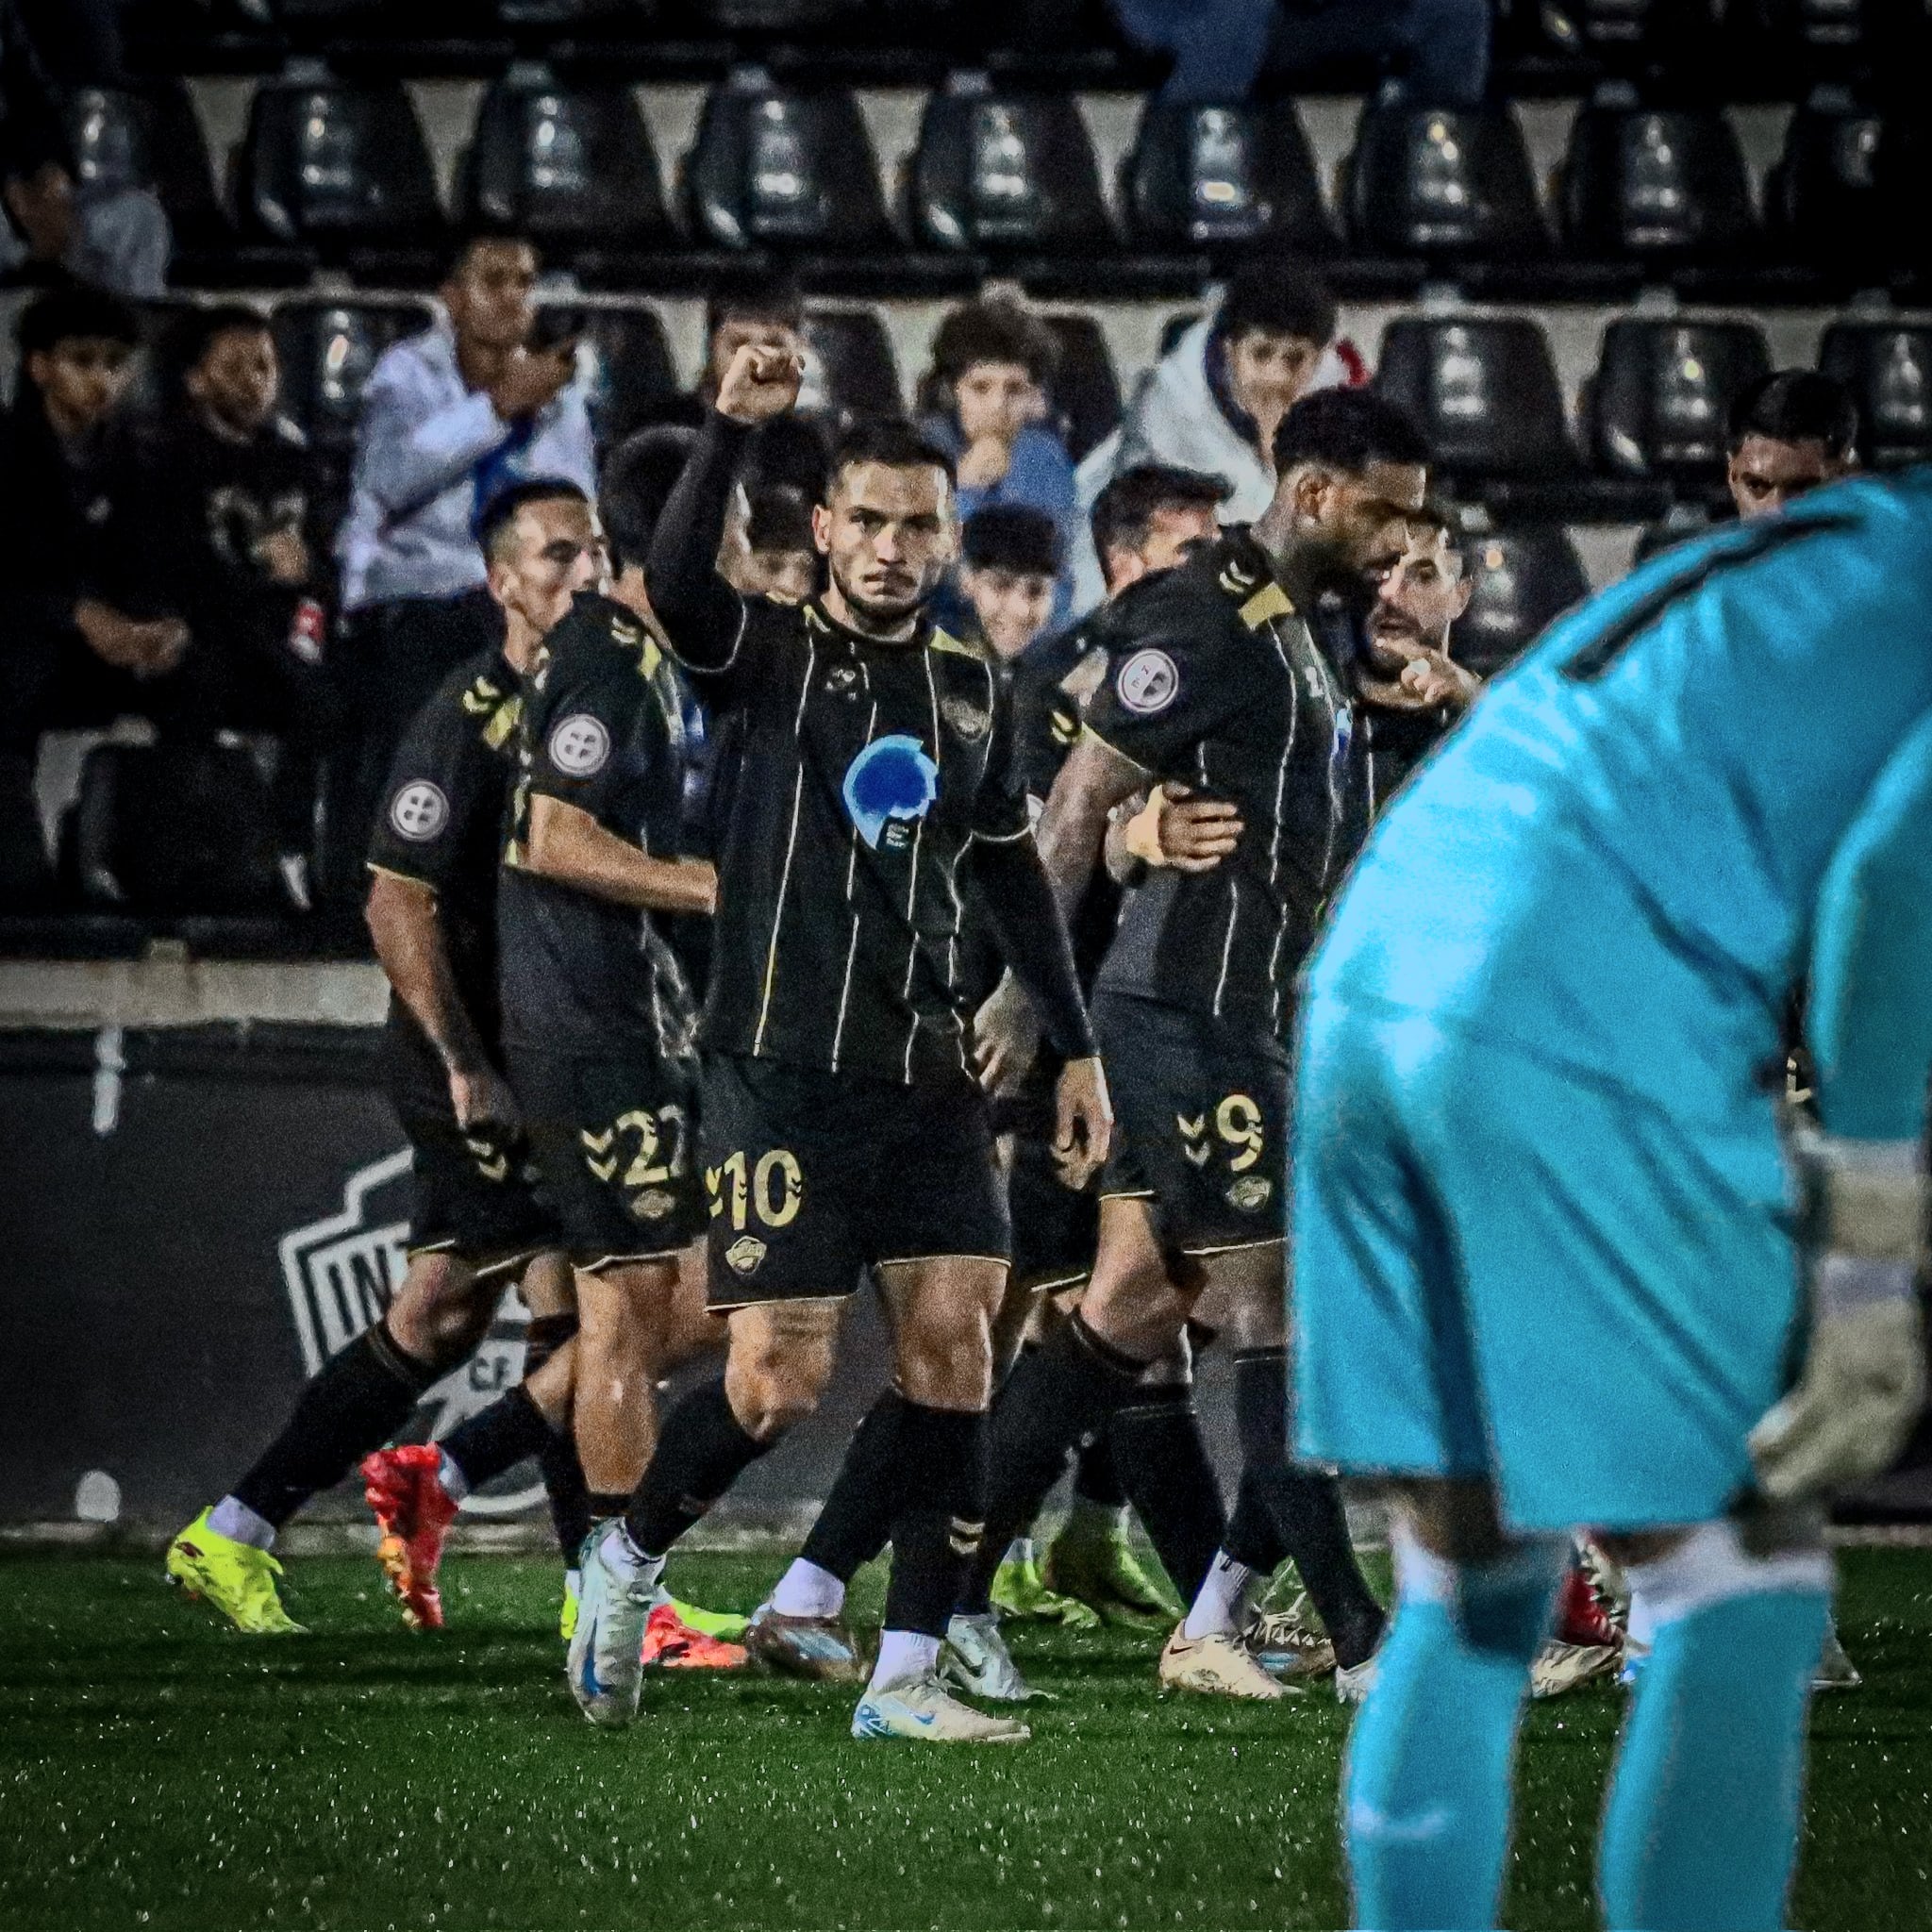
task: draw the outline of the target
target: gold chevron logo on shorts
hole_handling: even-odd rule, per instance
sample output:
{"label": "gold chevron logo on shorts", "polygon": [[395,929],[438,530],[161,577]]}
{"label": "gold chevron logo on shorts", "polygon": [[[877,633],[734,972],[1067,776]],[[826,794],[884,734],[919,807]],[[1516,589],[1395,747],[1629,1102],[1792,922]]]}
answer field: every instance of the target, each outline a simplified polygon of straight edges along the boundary
{"label": "gold chevron logo on shorts", "polygon": [[1205,1112],[1191,1119],[1177,1113],[1175,1117],[1177,1126],[1183,1137],[1189,1140],[1199,1140],[1206,1134],[1207,1119]]}
{"label": "gold chevron logo on shorts", "polygon": [[969,1522],[956,1517],[951,1520],[949,1526],[949,1543],[954,1554],[963,1557],[971,1557],[978,1551],[982,1541],[985,1525],[983,1522]]}
{"label": "gold chevron logo on shorts", "polygon": [[611,1148],[615,1136],[614,1127],[598,1134],[587,1129],[580,1129],[579,1138],[584,1146],[593,1152],[604,1153]]}
{"label": "gold chevron logo on shorts", "polygon": [[586,1163],[591,1173],[600,1180],[609,1180],[615,1173],[618,1163],[619,1157],[613,1154],[608,1160],[601,1160],[587,1155]]}

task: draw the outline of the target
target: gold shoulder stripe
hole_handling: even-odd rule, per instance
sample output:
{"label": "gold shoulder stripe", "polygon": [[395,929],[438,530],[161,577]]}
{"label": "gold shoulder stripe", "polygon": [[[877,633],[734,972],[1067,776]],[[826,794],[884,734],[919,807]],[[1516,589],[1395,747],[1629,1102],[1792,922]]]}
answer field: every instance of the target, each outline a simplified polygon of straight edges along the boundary
{"label": "gold shoulder stripe", "polygon": [[500,749],[516,729],[521,714],[522,706],[520,697],[513,697],[500,705],[485,725],[482,735],[486,743],[492,750]]}
{"label": "gold shoulder stripe", "polygon": [[1257,629],[1273,619],[1294,614],[1294,606],[1279,584],[1271,582],[1241,606],[1239,611],[1240,618],[1249,629]]}
{"label": "gold shoulder stripe", "polygon": [[971,642],[955,638],[941,629],[936,627],[931,634],[929,641],[931,648],[940,652],[961,656],[982,663],[986,661],[986,653]]}

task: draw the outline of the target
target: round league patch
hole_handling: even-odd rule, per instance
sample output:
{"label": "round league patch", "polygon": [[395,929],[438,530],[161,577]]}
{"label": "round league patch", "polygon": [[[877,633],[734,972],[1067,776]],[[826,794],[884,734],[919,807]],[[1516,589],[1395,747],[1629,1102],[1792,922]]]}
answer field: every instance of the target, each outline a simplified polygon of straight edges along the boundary
{"label": "round league patch", "polygon": [[588,714],[578,713],[565,717],[555,726],[548,742],[548,757],[558,770],[572,777],[588,777],[602,769],[610,754],[609,732],[599,720]]}
{"label": "round league patch", "polygon": [[1165,708],[1178,693],[1179,675],[1173,658],[1162,649],[1149,647],[1137,652],[1121,665],[1115,679],[1117,695],[1125,709],[1139,716],[1152,715]]}
{"label": "round league patch", "polygon": [[438,786],[426,779],[408,783],[396,792],[390,808],[389,820],[392,828],[401,838],[413,842],[425,842],[438,837],[448,822],[449,808],[447,797]]}

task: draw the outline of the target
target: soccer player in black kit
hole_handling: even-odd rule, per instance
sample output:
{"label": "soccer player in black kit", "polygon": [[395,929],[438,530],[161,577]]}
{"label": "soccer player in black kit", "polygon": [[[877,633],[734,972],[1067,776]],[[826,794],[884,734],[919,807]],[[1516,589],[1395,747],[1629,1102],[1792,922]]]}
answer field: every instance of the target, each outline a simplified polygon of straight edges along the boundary
{"label": "soccer player in black kit", "polygon": [[853,1723],[854,1735],[946,1741],[1018,1741],[1026,1728],[958,1703],[938,1678],[940,1647],[980,1526],[984,1417],[991,1376],[991,1324],[1007,1276],[1008,1228],[958,979],[962,867],[973,866],[1002,947],[1068,1064],[1058,1088],[1058,1143],[1075,1186],[1105,1154],[1111,1120],[1066,933],[1030,837],[1024,800],[1004,776],[1011,720],[986,657],[932,627],[926,607],[958,541],[949,461],[902,425],[860,425],[841,445],[813,526],[830,584],[801,608],[740,597],[717,575],[715,561],[742,442],[795,402],[802,367],[792,353],[749,346],[737,354],[653,543],[645,569],[658,622],[715,712],[737,718],[743,736],[719,871],[716,954],[705,1017],[704,1143],[713,1306],[731,1312],[726,1374],[678,1405],[624,1521],[588,1550],[570,1684],[592,1721],[623,1724],[637,1712],[641,1620],[668,1548],[824,1389],[843,1302],[870,1268],[891,1315],[897,1383],[893,1560],[879,1661]]}
{"label": "soccer player in black kit", "polygon": [[[1222,1530],[1220,1495],[1191,1468],[1199,1535],[1162,1538],[1177,1508],[1141,1509],[1172,1576],[1199,1605],[1216,1587],[1215,1541],[1234,1540],[1264,1578],[1280,1556],[1292,1556],[1336,1645],[1343,1687],[1371,1658],[1385,1619],[1355,1561],[1335,1484],[1291,1466],[1287,1456],[1284,1205],[1293,977],[1370,820],[1365,733],[1357,730],[1353,666],[1319,643],[1313,622],[1325,598],[1365,608],[1375,574],[1397,561],[1425,491],[1427,449],[1405,417],[1366,391],[1335,391],[1306,398],[1286,415],[1275,438],[1276,493],[1267,511],[1115,605],[1107,672],[1085,708],[1085,731],[1056,783],[1040,828],[1041,852],[1064,905],[1077,904],[1097,861],[1110,809],[1156,781],[1235,805],[1242,830],[1231,855],[1208,871],[1156,870],[1129,895],[1094,992],[1095,1031],[1115,1089],[1121,1122],[1102,1188],[1100,1252],[1077,1313],[1006,1386],[991,1431],[988,1530],[962,1609],[982,1613],[998,1545],[1035,1510],[1074,1444],[1166,1373],[1191,1319],[1232,1334],[1243,1468],[1233,1524]],[[1284,1694],[1209,1603],[1206,1636],[1177,1627],[1161,1659],[1167,1686],[1268,1700]],[[1439,681],[1424,675],[1393,695],[1395,705],[1440,705]]]}

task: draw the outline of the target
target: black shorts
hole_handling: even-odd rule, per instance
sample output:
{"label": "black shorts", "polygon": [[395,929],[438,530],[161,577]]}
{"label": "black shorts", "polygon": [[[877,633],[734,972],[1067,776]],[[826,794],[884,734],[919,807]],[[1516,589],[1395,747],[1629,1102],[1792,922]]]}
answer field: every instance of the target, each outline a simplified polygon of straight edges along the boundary
{"label": "black shorts", "polygon": [[1092,1020],[1116,1114],[1112,1151],[1101,1182],[1101,1196],[1148,1199],[1160,1241],[1169,1253],[1200,1256],[1282,1241],[1286,1231],[1291,1073],[1287,1048],[1268,1035],[1226,1026],[1208,1016],[1126,995],[1100,992],[1092,1003]]}
{"label": "black shorts", "polygon": [[539,1171],[539,1191],[562,1229],[562,1244],[576,1267],[588,1270],[673,1256],[701,1237],[705,1220],[695,1156],[696,1065],[688,1059],[667,1058],[643,1045],[589,1057],[513,1042],[508,1048],[509,1076],[524,1111]]}
{"label": "black shorts", "polygon": [[390,1097],[412,1153],[408,1256],[444,1252],[487,1275],[517,1271],[535,1254],[560,1245],[558,1224],[537,1197],[534,1161],[524,1139],[494,1134],[466,1137],[457,1123],[440,1063],[425,1065],[406,1044],[391,1043],[388,1066]]}
{"label": "black shorts", "polygon": [[704,1165],[709,1202],[709,1303],[715,1308],[852,1294],[866,1268],[900,1260],[972,1255],[1006,1263],[1009,1253],[1008,1219],[986,1106],[972,1088],[910,1087],[720,1054],[707,1064],[704,1095]]}
{"label": "black shorts", "polygon": [[1008,1187],[1012,1231],[1013,1276],[1024,1287],[1045,1290],[1070,1286],[1084,1279],[1091,1270],[1098,1239],[1098,1184],[1077,1191],[1061,1183],[1048,1137],[1036,1131],[1017,1134]]}

